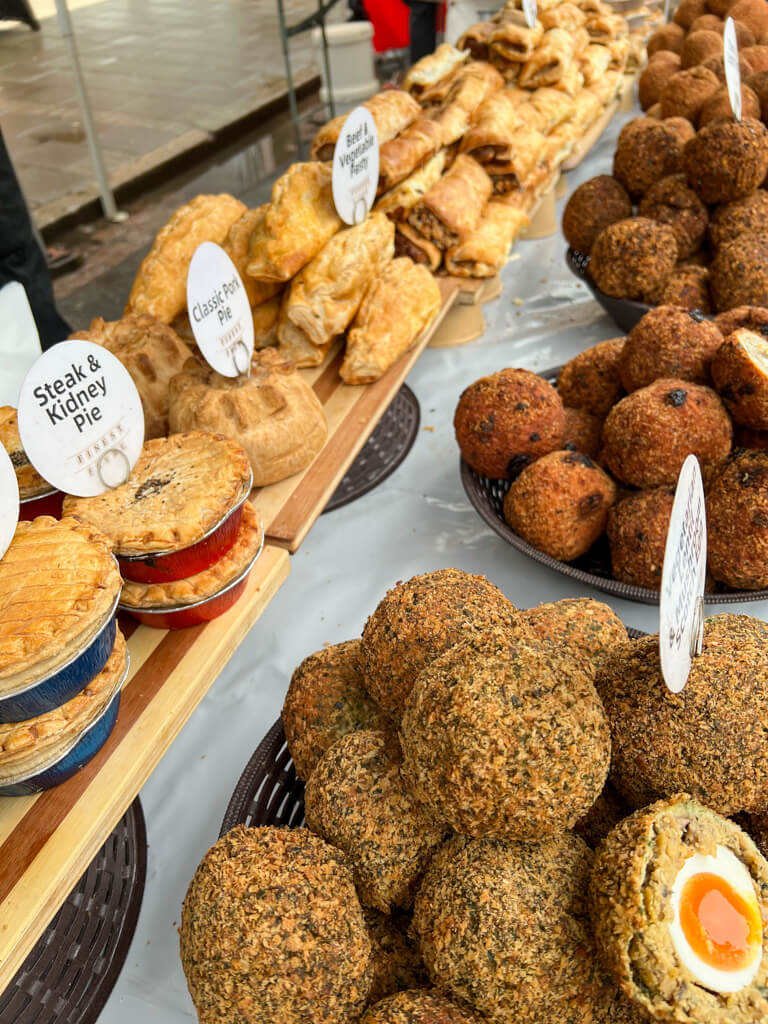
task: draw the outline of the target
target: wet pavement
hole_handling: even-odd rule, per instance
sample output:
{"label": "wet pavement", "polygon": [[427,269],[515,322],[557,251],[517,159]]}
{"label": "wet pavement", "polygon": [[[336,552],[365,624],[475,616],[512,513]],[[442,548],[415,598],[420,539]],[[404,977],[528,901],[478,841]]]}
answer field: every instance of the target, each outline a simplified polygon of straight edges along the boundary
{"label": "wet pavement", "polygon": [[[83,5],[71,0],[72,21],[106,166],[114,187],[129,181],[188,151],[211,144],[234,125],[255,116],[285,96],[285,79],[275,0],[253,0],[213,4],[200,0],[101,0]],[[42,228],[98,196],[68,54],[55,17],[42,15],[40,33],[18,23],[0,23],[0,124],[29,205]],[[291,43],[296,84],[312,82],[318,73],[308,32]],[[287,17],[293,23],[316,8],[315,0],[286,0]],[[52,0],[31,0],[37,15],[51,14]],[[332,15],[337,19],[347,14],[342,2]]]}

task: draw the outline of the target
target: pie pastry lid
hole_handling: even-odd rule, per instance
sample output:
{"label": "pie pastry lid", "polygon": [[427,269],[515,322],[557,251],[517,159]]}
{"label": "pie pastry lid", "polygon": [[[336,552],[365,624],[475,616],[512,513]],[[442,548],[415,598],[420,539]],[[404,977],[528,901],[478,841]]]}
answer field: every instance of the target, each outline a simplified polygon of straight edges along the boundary
{"label": "pie pastry lid", "polygon": [[231,608],[243,594],[251,571],[262,552],[264,543],[264,535],[262,530],[261,542],[257,552],[241,572],[216,593],[198,602],[170,607],[141,608],[125,605],[119,605],[120,610],[128,613],[144,625],[154,628],[167,629],[178,629],[202,624],[218,617]]}
{"label": "pie pastry lid", "polygon": [[[122,635],[117,635],[114,649],[114,665],[111,659],[102,671],[105,677],[103,691],[96,695],[90,707],[86,706],[83,713],[75,717],[74,727],[62,727],[60,743],[54,737],[52,742],[45,743],[37,753],[33,747],[27,756],[18,758],[16,770],[10,772],[0,757],[0,796],[20,796],[43,791],[64,782],[84,766],[101,748],[113,730],[117,715],[121,691],[129,670],[130,656]],[[36,719],[20,724],[35,727]],[[38,726],[43,722],[50,713],[37,719]]]}
{"label": "pie pastry lid", "polygon": [[113,648],[117,628],[116,613],[120,595],[118,591],[107,612],[92,624],[64,650],[55,656],[26,667],[2,681],[0,693],[0,724],[17,721],[45,713],[65,703],[86,686],[105,666]]}
{"label": "pie pastry lid", "polygon": [[118,562],[123,579],[142,583],[169,582],[185,578],[207,569],[227,553],[236,540],[242,516],[242,510],[252,488],[253,475],[249,467],[249,475],[235,504],[196,542],[185,547],[140,555],[118,555]]}

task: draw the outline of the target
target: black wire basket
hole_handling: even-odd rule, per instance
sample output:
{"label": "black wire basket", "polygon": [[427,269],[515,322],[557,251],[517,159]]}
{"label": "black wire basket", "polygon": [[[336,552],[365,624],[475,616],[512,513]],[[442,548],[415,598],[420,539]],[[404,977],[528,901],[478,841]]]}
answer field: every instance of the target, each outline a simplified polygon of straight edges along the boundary
{"label": "black wire basket", "polygon": [[566,255],[566,262],[569,268],[578,279],[584,282],[593,294],[595,299],[623,332],[628,333],[652,307],[646,303],[625,299],[618,299],[607,295],[594,284],[588,272],[590,256],[576,251],[572,248],[568,248]]}

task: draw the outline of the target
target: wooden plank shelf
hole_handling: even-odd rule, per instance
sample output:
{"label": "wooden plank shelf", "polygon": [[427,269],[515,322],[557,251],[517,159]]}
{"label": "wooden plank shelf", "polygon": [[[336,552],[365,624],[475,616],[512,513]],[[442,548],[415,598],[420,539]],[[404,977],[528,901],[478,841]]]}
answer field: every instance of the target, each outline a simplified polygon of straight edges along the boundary
{"label": "wooden plank shelf", "polygon": [[228,612],[208,624],[176,631],[149,629],[127,618],[120,623],[127,637],[131,662],[114,731],[104,747],[89,764],[67,782],[45,793],[23,798],[0,798],[0,992],[6,987],[58,909],[222,669],[290,573],[290,558],[284,550],[267,545],[250,575],[245,592]]}

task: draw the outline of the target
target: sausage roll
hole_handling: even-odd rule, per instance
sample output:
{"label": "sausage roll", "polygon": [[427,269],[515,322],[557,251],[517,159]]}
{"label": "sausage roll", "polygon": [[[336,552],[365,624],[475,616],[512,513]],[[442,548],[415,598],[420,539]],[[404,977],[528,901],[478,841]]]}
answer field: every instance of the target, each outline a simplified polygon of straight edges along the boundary
{"label": "sausage roll", "polygon": [[482,60],[487,61],[489,57],[489,51],[490,37],[496,25],[492,22],[481,22],[471,25],[458,40],[457,47],[463,50],[467,50],[473,60]]}
{"label": "sausage roll", "polygon": [[434,155],[440,147],[443,133],[436,121],[421,117],[397,137],[381,145],[379,153],[379,175],[378,194],[382,194],[402,181]]}
{"label": "sausage roll", "polygon": [[470,54],[470,50],[464,50],[461,44],[456,48],[447,43],[443,43],[432,53],[424,57],[411,67],[406,74],[401,87],[419,100],[425,90],[439,83],[453,72],[466,61]]}
{"label": "sausage roll", "polygon": [[524,15],[521,11],[510,11],[494,29],[489,38],[489,46],[492,51],[508,62],[523,63],[531,57],[543,37],[544,29],[538,20],[532,29],[528,25]]}
{"label": "sausage roll", "polygon": [[[380,146],[406,129],[421,113],[418,102],[408,93],[403,90],[393,89],[378,93],[362,104],[370,111],[376,127],[378,140]],[[315,136],[310,149],[310,159],[327,162],[332,160],[335,147],[347,115],[343,114],[334,118],[320,129]]]}
{"label": "sausage roll", "polygon": [[506,162],[496,161],[485,166],[492,180],[494,194],[502,194],[523,186],[540,160],[546,137],[536,130],[521,128],[515,134],[510,143],[509,158]]}
{"label": "sausage roll", "polygon": [[595,14],[588,17],[585,24],[588,34],[593,42],[606,44],[622,36],[627,36],[628,28],[626,20],[620,15],[609,13]]}
{"label": "sausage roll", "polygon": [[608,47],[596,44],[591,44],[577,56],[577,63],[583,77],[585,86],[589,86],[600,78],[608,68],[611,61],[611,55]]}
{"label": "sausage roll", "polygon": [[432,273],[439,268],[442,261],[442,252],[432,242],[425,238],[408,223],[398,223],[396,227],[395,244],[395,257],[407,256],[415,263],[425,265]]}
{"label": "sausage roll", "polygon": [[482,103],[474,115],[472,124],[460,143],[460,151],[468,153],[483,164],[495,161],[505,161],[509,159],[509,144],[516,130],[530,124],[531,115],[541,123],[542,119],[527,101],[530,94],[523,90],[504,89],[492,95]]}
{"label": "sausage roll", "polygon": [[576,61],[572,61],[565,70],[561,78],[553,84],[552,88],[562,92],[567,96],[573,98],[584,89],[584,79],[582,74]]}
{"label": "sausage roll", "polygon": [[557,126],[572,117],[572,102],[563,92],[550,87],[542,87],[531,94],[530,104],[540,115],[541,124],[538,129],[547,135]]}
{"label": "sausage roll", "polygon": [[332,169],[330,165],[318,162],[293,164],[273,185],[271,201],[262,222],[257,226],[250,239],[250,258],[246,269],[248,275],[262,281],[287,281],[306,265],[342,226],[333,201],[331,187]]}
{"label": "sausage roll", "polygon": [[315,346],[322,346],[344,331],[355,315],[368,285],[394,256],[394,224],[382,213],[374,213],[358,225],[342,230],[329,241],[315,258],[292,280],[283,303],[281,316],[303,332]]}
{"label": "sausage roll", "polygon": [[588,87],[589,91],[594,94],[604,107],[609,105],[616,97],[621,87],[623,76],[619,71],[607,70],[600,79]]}
{"label": "sausage roll", "polygon": [[406,258],[398,258],[389,263],[367,292],[348,335],[345,355],[340,371],[341,378],[348,384],[366,384],[377,381],[401,355],[411,348],[438,313],[441,305],[441,295],[437,284],[428,270]]}
{"label": "sausage roll", "polygon": [[631,44],[628,37],[620,37],[607,44],[606,49],[609,51],[610,57],[609,69],[624,72],[630,54]]}
{"label": "sausage roll", "polygon": [[524,63],[519,80],[520,87],[532,89],[557,83],[573,60],[575,49],[574,36],[562,29],[555,28],[545,32],[540,43],[532,57]]}
{"label": "sausage roll", "polygon": [[440,150],[422,167],[380,198],[374,206],[374,212],[382,212],[395,222],[405,221],[409,212],[415,204],[439,179],[446,168],[446,150]]}
{"label": "sausage roll", "polygon": [[572,123],[582,130],[593,123],[602,112],[602,103],[591,89],[582,89],[573,97],[572,116]]}
{"label": "sausage roll", "polygon": [[540,18],[543,28],[547,30],[554,28],[562,28],[571,33],[585,24],[586,16],[584,12],[573,3],[565,2],[559,6],[541,13]]}
{"label": "sausage roll", "polygon": [[480,278],[491,277],[501,269],[506,261],[509,251],[520,232],[528,223],[529,218],[523,210],[491,200],[487,205],[475,230],[461,240],[458,245],[447,251],[445,258],[446,271],[456,276]]}
{"label": "sausage roll", "polygon": [[443,251],[458,243],[461,236],[475,228],[484,206],[490,197],[493,186],[488,174],[478,162],[465,154],[460,154],[450,169],[425,195],[413,208],[408,217],[408,223]]}
{"label": "sausage roll", "polygon": [[427,115],[440,126],[442,145],[449,146],[462,137],[469,128],[472,114],[488,96],[502,88],[504,81],[500,74],[491,64],[484,62],[470,62],[460,72],[444,105],[433,111],[428,111]]}

